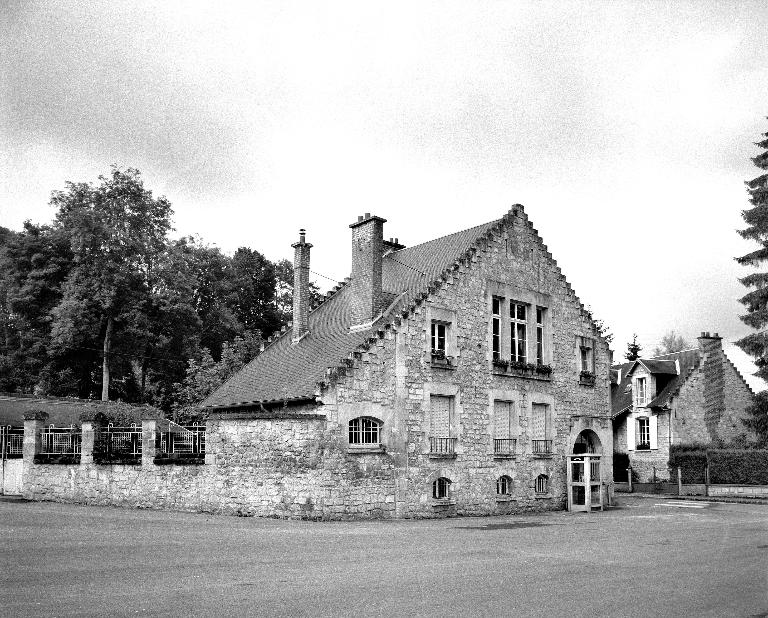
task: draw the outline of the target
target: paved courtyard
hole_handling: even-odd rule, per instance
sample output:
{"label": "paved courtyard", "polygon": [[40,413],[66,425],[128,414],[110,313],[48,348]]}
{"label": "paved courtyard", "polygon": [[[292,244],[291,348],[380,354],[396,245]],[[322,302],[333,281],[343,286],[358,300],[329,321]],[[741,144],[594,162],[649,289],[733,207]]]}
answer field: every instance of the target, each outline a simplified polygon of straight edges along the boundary
{"label": "paved courtyard", "polygon": [[0,498],[0,616],[162,615],[295,616],[324,615],[403,615],[766,616],[768,611],[768,505],[675,502],[664,498],[622,498],[619,508],[603,513],[572,515],[560,512],[546,515],[418,521],[313,523],[27,502]]}

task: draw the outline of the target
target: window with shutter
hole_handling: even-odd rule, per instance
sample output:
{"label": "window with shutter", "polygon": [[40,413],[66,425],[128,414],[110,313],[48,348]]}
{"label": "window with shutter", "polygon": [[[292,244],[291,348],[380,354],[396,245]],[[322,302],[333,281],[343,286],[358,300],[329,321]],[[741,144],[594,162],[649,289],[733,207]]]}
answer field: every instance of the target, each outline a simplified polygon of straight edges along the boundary
{"label": "window with shutter", "polygon": [[431,428],[432,437],[451,437],[450,421],[452,397],[433,395],[430,398]]}

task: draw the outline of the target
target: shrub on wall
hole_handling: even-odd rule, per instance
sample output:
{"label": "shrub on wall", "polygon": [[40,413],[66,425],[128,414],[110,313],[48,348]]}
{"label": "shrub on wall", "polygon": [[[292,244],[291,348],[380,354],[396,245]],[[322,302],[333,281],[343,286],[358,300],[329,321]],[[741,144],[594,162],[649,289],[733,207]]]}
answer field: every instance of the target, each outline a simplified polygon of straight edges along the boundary
{"label": "shrub on wall", "polygon": [[758,450],[754,449],[744,450],[716,450],[712,449],[707,452],[710,468],[710,483],[717,484],[768,485],[768,450]]}

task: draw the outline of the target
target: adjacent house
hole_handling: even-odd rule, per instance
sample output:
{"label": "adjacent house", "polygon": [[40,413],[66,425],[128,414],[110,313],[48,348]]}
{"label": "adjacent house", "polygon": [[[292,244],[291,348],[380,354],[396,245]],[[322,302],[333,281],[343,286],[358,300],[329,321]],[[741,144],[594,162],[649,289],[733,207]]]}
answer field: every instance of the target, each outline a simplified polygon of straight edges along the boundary
{"label": "adjacent house", "polygon": [[628,453],[630,463],[638,481],[668,480],[670,476],[667,466],[670,445],[690,443],[710,444],[721,440],[728,441],[747,433],[741,420],[754,394],[739,372],[723,352],[721,337],[716,333],[702,332],[696,348],[647,359],[640,359],[611,367],[611,394],[615,453]]}
{"label": "adjacent house", "polygon": [[608,493],[613,448],[610,415],[608,346],[519,204],[500,219],[408,248],[383,234],[384,219],[366,213],[351,225],[351,276],[314,308],[309,307],[310,248],[303,229],[295,245],[293,323],[269,340],[261,354],[202,403],[209,413],[206,457],[212,467],[238,466],[247,474],[250,494],[237,497],[255,515],[305,510],[324,517],[430,517],[451,514],[487,514],[563,508],[566,498],[566,456],[570,453],[602,453],[605,484],[598,491]]}

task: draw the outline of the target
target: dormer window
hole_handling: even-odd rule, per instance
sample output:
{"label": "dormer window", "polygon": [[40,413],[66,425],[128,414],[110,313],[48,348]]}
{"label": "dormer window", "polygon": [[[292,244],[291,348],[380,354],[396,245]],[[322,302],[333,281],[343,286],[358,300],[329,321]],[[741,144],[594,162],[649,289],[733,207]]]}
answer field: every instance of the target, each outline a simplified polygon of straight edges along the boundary
{"label": "dormer window", "polygon": [[636,379],[635,384],[635,405],[641,407],[646,405],[647,401],[647,396],[646,377],[641,377]]}

